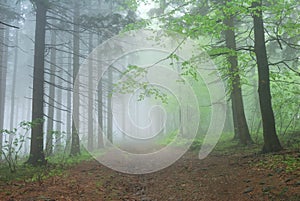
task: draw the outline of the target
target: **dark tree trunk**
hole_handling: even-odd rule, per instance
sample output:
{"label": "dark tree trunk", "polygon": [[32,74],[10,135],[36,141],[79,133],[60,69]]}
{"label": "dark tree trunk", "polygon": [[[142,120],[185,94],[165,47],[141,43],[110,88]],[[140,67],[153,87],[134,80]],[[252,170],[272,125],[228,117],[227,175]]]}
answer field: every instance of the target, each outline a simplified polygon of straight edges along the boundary
{"label": "dark tree trunk", "polygon": [[254,24],[255,48],[255,52],[257,61],[259,82],[258,83],[258,90],[260,106],[262,118],[263,131],[264,143],[262,151],[265,153],[270,152],[274,152],[282,150],[282,148],[276,133],[274,115],[272,107],[271,94],[270,89],[269,68],[266,49],[265,43],[264,28],[263,18],[261,9],[262,1],[260,0],[259,2],[255,2],[251,5],[255,10],[253,14]]}
{"label": "dark tree trunk", "polygon": [[[55,88],[53,84],[55,84],[56,61],[56,49],[54,48],[51,49],[50,62],[50,83],[53,83],[49,85],[49,98],[48,117],[47,125],[46,144],[46,155],[49,156],[53,154],[53,128],[54,110]],[[53,31],[51,33],[51,45],[55,46],[56,44],[56,33],[57,32]]]}
{"label": "dark tree trunk", "polygon": [[32,121],[39,121],[39,123],[32,128],[31,133],[31,137],[30,154],[29,158],[27,162],[32,165],[36,166],[37,165],[42,165],[46,163],[43,147],[43,121],[44,115],[43,111],[44,89],[44,64],[45,42],[45,32],[46,20],[47,6],[45,1],[39,0],[35,1],[36,7],[36,19],[35,42],[34,65],[33,83],[32,106]]}
{"label": "dark tree trunk", "polygon": [[238,59],[236,53],[236,44],[234,28],[234,20],[233,16],[229,16],[224,20],[224,24],[229,28],[225,32],[226,47],[231,51],[228,57],[228,61],[230,65],[230,77],[232,90],[231,93],[232,106],[235,135],[241,144],[245,145],[252,144],[253,142],[250,135],[244,111],[242,92],[240,79],[238,63]]}
{"label": "dark tree trunk", "polygon": [[79,85],[75,83],[79,69],[79,61],[80,47],[79,20],[80,11],[79,10],[79,2],[75,0],[74,7],[74,14],[73,21],[74,25],[73,46],[73,111],[72,132],[72,137],[70,155],[73,156],[78,155],[80,154],[80,150],[79,133],[78,134],[79,128],[79,93],[78,95],[79,89]]}

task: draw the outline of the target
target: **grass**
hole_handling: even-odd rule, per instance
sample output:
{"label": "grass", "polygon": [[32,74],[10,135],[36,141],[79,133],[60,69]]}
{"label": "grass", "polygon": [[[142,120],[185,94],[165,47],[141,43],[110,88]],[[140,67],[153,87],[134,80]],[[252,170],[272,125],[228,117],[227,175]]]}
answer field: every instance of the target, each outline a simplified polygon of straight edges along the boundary
{"label": "grass", "polygon": [[[0,182],[23,181],[27,182],[34,181],[41,181],[46,178],[56,175],[62,175],[66,169],[83,161],[87,161],[93,159],[93,158],[87,151],[83,149],[81,155],[74,157],[70,157],[64,153],[59,153],[47,158],[48,163],[47,166],[41,167],[34,167],[24,164],[25,158],[19,161],[16,173],[11,173],[7,165],[3,163],[0,163]],[[236,154],[246,154],[257,153],[261,150],[262,144],[262,136],[257,137],[254,144],[250,146],[242,146],[238,144],[238,142],[233,140],[233,133],[225,133],[222,134],[215,147],[212,153],[225,155]],[[266,156],[267,158],[257,163],[253,164],[262,167],[270,169],[282,169],[287,172],[292,172],[300,169],[300,158],[294,154],[289,154],[271,155],[272,154]],[[300,137],[299,133],[288,133],[283,136],[279,136],[284,147],[287,147],[291,150],[298,150],[298,154],[299,156],[300,144]],[[203,137],[199,136],[192,143],[191,139],[187,139],[180,137],[178,141],[173,146],[182,146],[191,143],[190,149],[192,151],[199,151],[203,143]],[[157,141],[157,144],[162,145],[167,145],[174,140],[178,132],[174,131],[163,138]],[[93,154],[100,155],[104,153],[101,152]]]}
{"label": "grass", "polygon": [[[249,146],[243,146],[238,143],[238,141],[234,141],[233,138],[233,134],[231,133],[223,133],[220,137],[219,139],[212,139],[212,144],[217,141],[217,143],[213,151],[213,153],[220,154],[233,154],[238,152],[241,153],[248,153],[259,152],[262,146],[262,143],[254,143],[253,145]],[[199,151],[204,141],[204,135],[200,135],[193,139],[187,139],[179,136],[178,139],[174,145],[179,147],[185,145],[189,143],[191,143],[190,147],[190,151]],[[156,142],[160,145],[166,146],[167,145],[173,141],[177,134],[176,132],[173,132],[168,134],[163,138]]]}
{"label": "grass", "polygon": [[[247,146],[239,145],[238,141],[233,140],[234,134],[232,133],[223,133],[219,139],[215,139],[217,143],[212,153],[220,154],[251,153],[256,153],[260,152],[263,145],[263,137],[261,133],[251,137],[254,141],[253,145]],[[280,135],[278,136],[283,147],[292,150],[300,150],[300,131],[298,132],[288,133],[285,135]],[[179,140],[177,140],[174,146],[182,146],[187,144],[191,142],[190,150],[195,151],[199,151],[202,145],[204,140],[204,136],[199,135],[194,139],[192,143],[190,139],[183,138],[179,136]],[[168,134],[161,139],[157,141],[158,144],[165,146],[172,142],[175,138],[178,132],[175,131]]]}
{"label": "grass", "polygon": [[239,153],[239,154],[256,153],[260,151],[261,149],[262,144],[258,143],[254,143],[251,145],[246,146],[239,144],[240,143],[236,140],[233,140],[234,135],[230,133],[224,133],[226,134],[222,134],[222,135],[216,146],[213,151],[213,153],[219,154],[223,154],[227,155]]}
{"label": "grass", "polygon": [[280,172],[285,171],[283,172],[289,173],[297,171],[300,171],[300,160],[299,156],[294,153],[284,153],[286,154],[270,155],[272,154],[267,155],[261,160],[257,163],[254,165],[259,168],[270,169],[276,172]]}
{"label": "grass", "polygon": [[74,157],[70,157],[66,155],[59,153],[53,156],[47,158],[47,165],[39,167],[34,167],[30,165],[24,164],[26,158],[19,161],[16,172],[12,173],[9,169],[7,165],[3,163],[0,163],[0,183],[9,183],[12,181],[36,182],[41,182],[45,179],[53,176],[62,175],[66,169],[79,163],[83,161],[87,161],[92,159],[92,157],[87,151],[83,150],[81,155]]}

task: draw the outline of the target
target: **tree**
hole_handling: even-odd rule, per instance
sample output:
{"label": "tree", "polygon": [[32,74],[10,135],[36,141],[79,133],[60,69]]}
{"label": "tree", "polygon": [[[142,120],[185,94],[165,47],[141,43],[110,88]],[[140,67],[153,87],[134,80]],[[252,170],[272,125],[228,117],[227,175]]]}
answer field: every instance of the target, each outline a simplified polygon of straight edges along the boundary
{"label": "tree", "polygon": [[78,95],[79,88],[78,84],[75,84],[79,69],[79,61],[80,47],[79,20],[80,11],[79,8],[79,2],[75,0],[74,2],[74,6],[73,27],[73,57],[73,114],[72,129],[71,146],[70,155],[73,156],[78,155],[80,154],[80,150],[79,133],[78,134],[79,128],[79,93]]}
{"label": "tree", "polygon": [[107,138],[112,144],[113,142],[113,125],[112,108],[112,102],[113,84],[113,75],[112,68],[109,68],[107,73],[108,81],[108,87],[107,104]]}
{"label": "tree", "polygon": [[[88,150],[91,151],[93,150],[94,145],[93,141],[94,142],[93,123],[93,83],[93,60],[91,59],[87,62],[89,62],[88,67],[88,75],[89,79],[88,84]],[[91,53],[93,49],[93,33],[90,32],[89,35],[89,53]]]}
{"label": "tree", "polygon": [[234,21],[234,17],[232,16],[226,16],[224,23],[227,27],[227,30],[224,31],[225,37],[226,47],[229,49],[228,62],[230,66],[230,73],[229,78],[230,76],[229,82],[231,82],[231,99],[233,116],[234,130],[235,134],[235,138],[238,139],[241,144],[246,145],[251,144],[252,140],[249,131],[245,115],[244,108],[242,93],[240,78],[239,71],[237,54],[236,50],[236,46]]}
{"label": "tree", "polygon": [[253,14],[254,32],[254,46],[257,64],[259,81],[258,79],[258,86],[259,100],[262,118],[263,131],[264,143],[263,147],[262,152],[266,153],[270,152],[274,152],[282,150],[281,144],[280,143],[276,132],[275,125],[274,113],[272,107],[271,93],[270,86],[270,81],[269,66],[266,48],[265,31],[263,19],[262,6],[262,0],[259,0],[252,3]]}
{"label": "tree", "polygon": [[53,154],[53,128],[54,112],[55,88],[54,84],[55,82],[56,62],[56,50],[54,47],[56,44],[56,33],[55,31],[51,31],[51,44],[53,47],[51,48],[50,57],[50,77],[49,96],[49,100],[48,105],[49,103],[48,112],[47,130],[46,139],[46,155],[48,156]]}
{"label": "tree", "polygon": [[[71,129],[72,121],[72,114],[70,110],[67,114],[67,117],[66,122],[67,120],[66,127],[67,137],[66,142],[69,149],[70,141],[71,143],[71,139],[72,127]],[[67,108],[72,108],[72,94],[70,90],[68,90],[67,93]],[[68,56],[68,72],[71,73],[72,71],[72,56],[70,53]],[[68,83],[69,88],[73,87],[71,85],[72,79],[69,75],[67,80],[69,84]]]}
{"label": "tree", "polygon": [[[20,16],[19,13],[15,12],[13,8],[15,5],[15,1],[5,1],[0,3],[0,19],[1,17],[0,24],[0,130],[2,130],[4,126],[5,101],[6,91],[6,83],[8,55],[8,46],[7,42],[9,41],[9,34],[10,28],[18,29],[18,27],[11,24],[10,23],[14,20],[19,20]],[[3,136],[2,132],[0,132],[0,150],[2,150]],[[11,119],[14,117],[12,112],[11,114]],[[18,44],[16,44],[16,50],[15,54],[17,51],[17,48]],[[16,31],[16,39],[18,34]],[[15,74],[15,69],[14,71],[14,76]],[[14,91],[11,93],[14,94]]]}
{"label": "tree", "polygon": [[[4,65],[5,50],[4,45],[5,34],[5,30],[4,26],[0,24],[0,130],[2,130],[4,125],[4,118],[5,100],[6,82],[6,65]],[[0,150],[2,150],[3,137],[3,133],[1,131],[0,133]]]}
{"label": "tree", "polygon": [[[7,69],[8,55],[8,51],[9,33],[10,32],[9,28],[19,28],[17,27],[7,23],[9,23],[13,20],[18,19],[19,15],[14,11],[13,10],[10,4],[12,2],[8,2],[7,1],[0,3],[0,19],[1,17],[0,24],[0,131],[3,129],[4,125],[5,102],[7,83],[6,85],[7,77]],[[0,132],[0,150],[2,150],[3,136],[2,132]]]}
{"label": "tree", "polygon": [[30,153],[29,158],[27,162],[28,163],[35,166],[38,165],[44,165],[46,162],[44,154],[43,145],[43,138],[44,140],[43,131],[43,123],[44,113],[43,109],[44,97],[44,56],[45,51],[46,15],[49,4],[49,2],[45,0],[33,0],[33,2],[36,7],[36,23],[35,36],[34,59],[33,86],[32,103],[32,121],[38,121],[38,123],[32,128],[31,132],[31,136]]}
{"label": "tree", "polygon": [[[98,113],[98,122],[99,126],[98,133],[98,143],[97,148],[99,149],[104,147],[103,134],[103,87],[102,80],[99,80],[99,82],[97,87],[97,91],[98,105],[97,103],[98,109],[97,107]],[[98,69],[98,74],[102,74],[102,70],[100,66]],[[98,35],[98,36],[98,42],[100,45],[101,41],[100,35]],[[98,56],[101,53],[100,50]]]}
{"label": "tree", "polygon": [[[62,130],[62,121],[61,123],[62,117],[62,112],[60,108],[58,107],[61,107],[62,97],[62,90],[58,88],[57,89],[57,102],[56,117],[57,121],[56,126],[55,143],[55,150],[56,152],[60,152],[62,149],[62,137],[63,139]],[[62,84],[62,79],[59,78],[58,81],[58,86],[61,86]],[[63,64],[63,60],[61,57],[61,62],[59,63]]]}
{"label": "tree", "polygon": [[14,60],[13,77],[12,81],[11,102],[10,115],[11,113],[10,120],[10,129],[11,131],[14,127],[14,121],[15,107],[16,85],[17,72],[18,64],[18,52],[19,44],[18,46],[19,40],[19,30],[16,30],[15,33],[15,43]]}

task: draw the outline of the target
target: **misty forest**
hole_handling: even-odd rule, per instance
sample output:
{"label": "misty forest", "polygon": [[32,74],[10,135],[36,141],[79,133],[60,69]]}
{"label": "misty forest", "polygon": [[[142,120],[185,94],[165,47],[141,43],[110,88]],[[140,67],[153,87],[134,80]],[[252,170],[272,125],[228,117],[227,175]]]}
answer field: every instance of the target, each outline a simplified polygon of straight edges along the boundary
{"label": "misty forest", "polygon": [[0,0],[0,201],[54,201],[89,200],[102,201],[118,200],[129,201],[179,201],[270,200],[300,201],[300,2],[296,0],[45,0]]}

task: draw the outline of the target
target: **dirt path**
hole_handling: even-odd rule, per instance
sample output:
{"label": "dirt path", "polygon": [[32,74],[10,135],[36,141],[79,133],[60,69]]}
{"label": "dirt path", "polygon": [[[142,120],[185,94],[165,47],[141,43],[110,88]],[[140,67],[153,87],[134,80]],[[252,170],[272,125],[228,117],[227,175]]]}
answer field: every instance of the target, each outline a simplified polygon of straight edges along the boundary
{"label": "dirt path", "polygon": [[72,168],[61,176],[54,176],[40,183],[38,182],[27,184],[20,182],[7,186],[0,186],[0,201],[13,201],[20,200],[29,201],[44,200],[50,201],[54,200],[71,201],[79,200],[88,201],[108,201],[112,200],[135,201],[166,201],[170,200],[179,201],[216,201],[273,200],[295,201],[300,200],[300,173],[297,171],[288,174],[283,171],[278,171],[270,170],[254,166],[259,161],[264,160],[263,156],[251,156],[233,155],[229,156],[219,155],[212,155],[205,159],[200,161],[195,153],[189,152],[173,165],[165,169],[155,173],[144,175],[129,175],[116,172],[109,169],[99,164],[95,161],[84,162]]}

